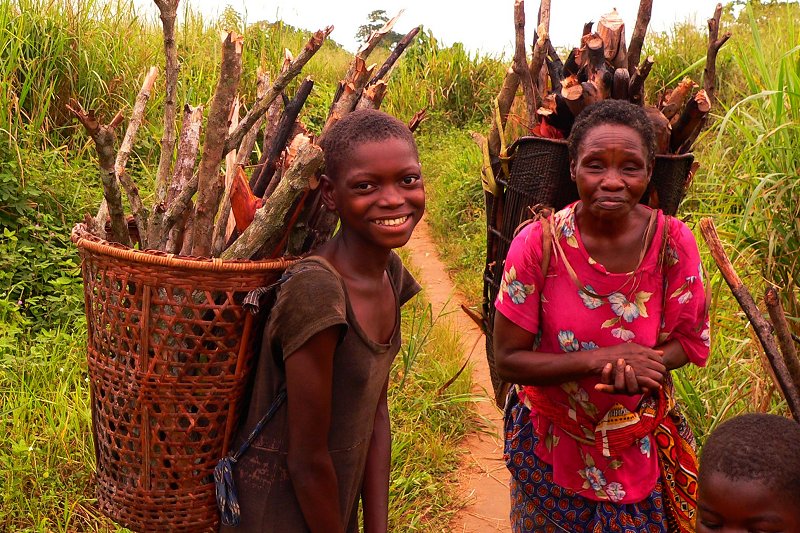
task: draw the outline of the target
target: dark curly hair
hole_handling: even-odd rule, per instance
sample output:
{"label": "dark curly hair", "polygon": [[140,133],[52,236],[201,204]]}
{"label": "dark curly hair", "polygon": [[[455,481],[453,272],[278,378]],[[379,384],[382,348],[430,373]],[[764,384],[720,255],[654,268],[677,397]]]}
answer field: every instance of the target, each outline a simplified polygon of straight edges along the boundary
{"label": "dark curly hair", "polygon": [[698,483],[702,486],[707,478],[714,472],[720,473],[732,480],[756,480],[778,493],[790,497],[800,513],[800,454],[797,449],[800,442],[800,424],[780,416],[767,414],[753,413],[737,416],[723,423],[710,435],[702,449]]}
{"label": "dark curly hair", "polygon": [[652,161],[655,156],[656,146],[655,132],[651,122],[643,108],[623,100],[605,99],[586,107],[577,117],[573,126],[568,140],[569,154],[571,160],[576,161],[578,150],[586,135],[593,127],[605,124],[614,124],[627,126],[632,128],[640,134],[644,145],[647,150],[648,160]]}
{"label": "dark curly hair", "polygon": [[398,119],[382,111],[370,109],[363,109],[349,113],[332,126],[321,141],[324,154],[325,173],[332,179],[336,179],[341,171],[343,165],[349,158],[355,148],[360,144],[391,139],[399,139],[405,141],[411,146],[418,158],[418,150],[412,133],[408,127]]}

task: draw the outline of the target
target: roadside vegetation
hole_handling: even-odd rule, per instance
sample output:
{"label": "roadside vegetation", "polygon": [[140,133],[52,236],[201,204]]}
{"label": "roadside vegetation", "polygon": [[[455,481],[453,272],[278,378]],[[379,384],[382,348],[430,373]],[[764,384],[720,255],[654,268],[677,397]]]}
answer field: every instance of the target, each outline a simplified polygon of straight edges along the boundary
{"label": "roadside vegetation", "polygon": [[[144,19],[127,0],[0,0],[0,163],[0,466],[0,530],[66,531],[114,528],[95,510],[91,473],[94,467],[85,348],[86,331],[78,257],[68,238],[72,225],[98,206],[100,193],[92,146],[64,106],[72,96],[107,119],[131,105],[148,66],[164,64],[157,20]],[[718,59],[719,98],[711,125],[696,144],[701,167],[679,213],[693,229],[702,216],[712,216],[742,277],[758,299],[769,280],[779,286],[796,332],[800,332],[800,307],[797,281],[800,264],[800,42],[798,4],[749,2],[736,16],[723,17],[723,28],[734,33]],[[486,132],[492,101],[502,81],[506,63],[499,58],[471,56],[458,44],[445,48],[425,29],[394,71],[383,108],[404,120],[426,107],[429,115],[417,135],[428,189],[428,219],[456,282],[476,307],[480,307],[485,248],[485,220],[479,174],[481,157],[468,132]],[[473,425],[467,376],[443,389],[462,364],[457,339],[432,316],[423,299],[404,311],[405,345],[392,374],[390,402],[393,422],[392,531],[438,531],[457,507],[450,485],[458,464],[458,441]],[[701,440],[721,421],[743,411],[786,412],[774,388],[754,335],[696,233],[712,285],[712,357],[708,368],[683,370],[675,376],[688,416]],[[219,29],[236,29],[245,35],[244,71],[251,77],[259,63],[275,72],[282,60],[284,47],[297,53],[313,28],[297,29],[280,22],[244,25],[238,13],[228,8],[218,20],[207,20],[186,9],[177,35],[184,82],[179,86],[179,102],[208,102],[218,69]],[[701,81],[706,29],[683,24],[662,35],[651,35],[646,43],[657,62],[648,84],[653,94],[687,74]],[[329,41],[305,69],[316,82],[303,119],[313,129],[322,127],[327,107],[351,54]],[[147,196],[158,152],[161,94],[156,90],[128,169]],[[255,80],[245,77],[241,85],[245,102],[254,100]]]}

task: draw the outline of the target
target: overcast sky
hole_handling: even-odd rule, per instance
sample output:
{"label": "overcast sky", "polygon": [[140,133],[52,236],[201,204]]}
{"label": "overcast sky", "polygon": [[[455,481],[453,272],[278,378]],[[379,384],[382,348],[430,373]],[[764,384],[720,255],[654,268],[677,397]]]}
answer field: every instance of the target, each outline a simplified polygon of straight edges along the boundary
{"label": "overcast sky", "polygon": [[[208,17],[215,19],[228,3],[245,17],[246,22],[251,23],[264,19],[273,21],[279,18],[292,25],[312,31],[331,25],[335,26],[331,37],[350,51],[355,51],[358,46],[355,35],[359,26],[366,23],[368,13],[382,8],[390,17],[405,9],[394,30],[403,33],[422,23],[445,46],[460,41],[469,51],[496,54],[513,51],[513,0],[339,0],[181,0]],[[630,38],[638,10],[639,0],[552,0],[551,15],[551,39],[555,46],[577,46],[584,21],[597,21],[601,15],[616,7],[626,23],[626,38]],[[677,21],[692,21],[704,28],[705,22],[713,13],[718,0],[654,0],[650,31],[662,31],[668,29]],[[526,7],[528,21],[534,21],[540,2],[528,0]],[[533,22],[526,25],[528,43],[532,40]],[[137,0],[137,4],[156,10],[148,0]]]}

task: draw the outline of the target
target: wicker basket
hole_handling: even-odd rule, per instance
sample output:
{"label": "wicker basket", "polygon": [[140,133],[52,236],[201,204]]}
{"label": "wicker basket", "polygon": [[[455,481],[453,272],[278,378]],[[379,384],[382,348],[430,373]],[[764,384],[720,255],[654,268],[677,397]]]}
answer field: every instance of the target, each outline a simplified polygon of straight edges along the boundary
{"label": "wicker basket", "polygon": [[88,339],[87,348],[95,451],[98,501],[101,511],[121,525],[137,531],[204,531],[216,529],[218,518],[212,474],[218,460],[228,448],[242,409],[242,402],[251,368],[258,329],[257,318],[240,305],[247,292],[272,282],[289,264],[288,260],[228,261],[173,256],[159,252],[134,250],[92,237],[81,223],[71,233],[82,260]]}
{"label": "wicker basket", "polygon": [[[492,332],[494,313],[494,302],[502,276],[503,264],[515,231],[523,221],[531,217],[533,206],[546,206],[558,210],[579,198],[576,186],[570,177],[568,146],[566,140],[556,140],[537,137],[521,137],[509,147],[510,160],[508,176],[502,176],[497,179],[502,188],[497,198],[487,194],[487,257],[484,275],[484,315],[486,322],[486,346],[491,378],[497,402],[501,405],[504,399],[497,396],[502,393],[501,382],[495,371]],[[674,216],[686,192],[687,179],[695,156],[689,153],[678,155],[657,155],[649,187],[641,199],[644,204],[652,197],[651,190],[656,190],[660,210]]]}

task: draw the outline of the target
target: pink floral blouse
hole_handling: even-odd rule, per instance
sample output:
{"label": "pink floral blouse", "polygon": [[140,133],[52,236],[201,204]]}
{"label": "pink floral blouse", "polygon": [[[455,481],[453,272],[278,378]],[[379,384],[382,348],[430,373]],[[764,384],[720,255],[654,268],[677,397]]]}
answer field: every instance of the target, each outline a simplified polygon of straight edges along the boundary
{"label": "pink floral blouse", "polygon": [[[658,214],[658,231],[632,281],[628,274],[610,273],[587,254],[575,223],[575,202],[553,216],[554,239],[558,239],[566,258],[589,293],[577,289],[558,253],[552,251],[546,281],[541,272],[542,226],[537,221],[523,228],[513,241],[506,259],[504,274],[496,301],[496,310],[520,327],[532,333],[542,332],[538,351],[554,354],[595,349],[627,342],[653,347],[671,339],[679,340],[691,363],[704,367],[709,353],[709,328],[702,269],[697,245],[691,231],[679,220]],[[592,500],[632,503],[640,501],[651,493],[659,475],[658,461],[652,434],[636,440],[634,445],[612,456],[592,445],[575,439],[540,413],[530,399],[531,388],[524,387],[520,397],[531,409],[531,421],[539,438],[533,453],[553,467],[553,477],[556,484]],[[553,400],[564,405],[570,417],[577,410],[600,426],[611,427],[635,411],[642,397],[598,392],[593,389],[599,378],[591,377],[554,386],[537,387]],[[658,261],[662,240],[662,229],[670,219],[666,252],[666,291]],[[601,298],[592,295],[609,295]]]}

